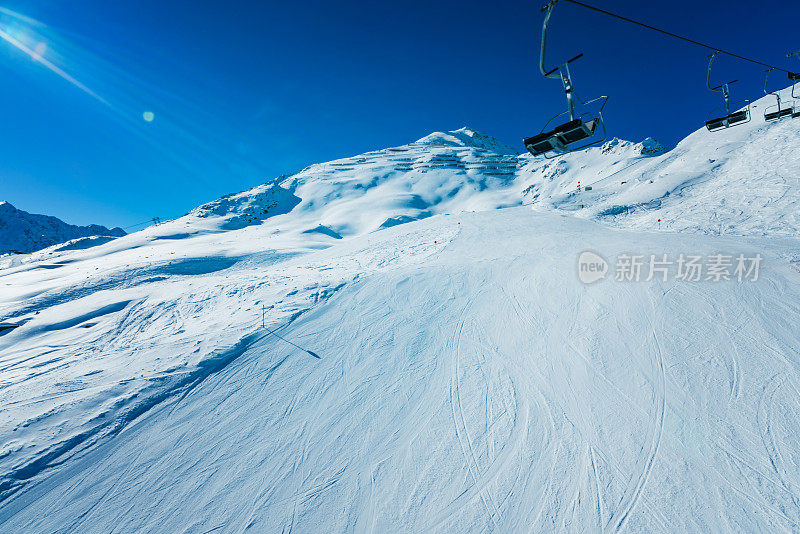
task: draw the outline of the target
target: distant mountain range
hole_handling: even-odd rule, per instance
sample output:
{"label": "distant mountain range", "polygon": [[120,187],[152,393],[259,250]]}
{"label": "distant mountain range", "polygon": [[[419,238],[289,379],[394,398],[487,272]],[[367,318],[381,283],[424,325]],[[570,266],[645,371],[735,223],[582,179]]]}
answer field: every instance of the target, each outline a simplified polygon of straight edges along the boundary
{"label": "distant mountain range", "polygon": [[55,217],[51,216],[29,213],[18,209],[6,201],[0,201],[0,253],[7,253],[11,252],[28,253],[75,239],[96,236],[120,237],[126,235],[125,231],[120,228],[110,229],[101,225],[78,226],[69,224]]}

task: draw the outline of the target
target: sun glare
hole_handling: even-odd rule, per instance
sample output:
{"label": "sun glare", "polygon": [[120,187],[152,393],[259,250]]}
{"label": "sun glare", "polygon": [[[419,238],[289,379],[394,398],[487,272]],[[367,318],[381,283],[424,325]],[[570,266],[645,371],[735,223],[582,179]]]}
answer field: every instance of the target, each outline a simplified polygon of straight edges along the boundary
{"label": "sun glare", "polygon": [[33,48],[33,52],[30,57],[36,61],[40,61],[46,53],[47,47],[46,43],[40,42]]}
{"label": "sun glare", "polygon": [[[8,10],[0,8],[0,14],[5,15],[0,21],[0,38],[27,55],[33,60],[43,65],[48,69],[81,90],[107,105],[111,105],[107,101],[51,61],[46,56],[48,49],[46,42],[37,36],[34,27],[44,26],[37,21]],[[8,18],[13,19],[9,22]]]}

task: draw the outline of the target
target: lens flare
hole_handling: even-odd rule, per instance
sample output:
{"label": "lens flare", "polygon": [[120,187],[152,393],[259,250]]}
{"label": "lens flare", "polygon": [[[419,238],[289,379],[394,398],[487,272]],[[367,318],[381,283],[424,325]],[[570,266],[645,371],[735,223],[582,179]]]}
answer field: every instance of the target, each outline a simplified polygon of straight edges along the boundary
{"label": "lens flare", "polygon": [[40,61],[46,52],[47,50],[47,46],[45,42],[40,42],[33,48],[33,52],[30,57],[36,61]]}
{"label": "lens flare", "polygon": [[78,88],[106,105],[111,105],[107,101],[59,67],[45,57],[47,46],[45,42],[39,41],[35,44],[28,45],[22,39],[24,38],[21,32],[14,31],[5,24],[0,29],[0,38],[26,54],[39,63],[43,65],[51,71]]}
{"label": "lens flare", "polygon": [[[213,185],[207,178],[210,165],[228,172],[233,168],[249,175],[262,174],[259,166],[235,148],[236,142],[231,147],[231,140],[240,139],[241,132],[229,128],[207,109],[205,102],[197,102],[171,90],[159,81],[164,68],[155,68],[142,62],[136,53],[128,54],[123,50],[115,49],[113,54],[100,42],[81,35],[78,41],[31,17],[0,7],[0,48],[5,42],[24,55],[23,59],[42,66],[105,105],[102,111],[119,126],[146,143],[172,163],[189,172],[193,178],[209,186]],[[168,115],[156,117],[155,109],[169,109]],[[158,127],[154,128],[157,117]]]}
{"label": "lens flare", "polygon": [[0,7],[0,13],[18,21],[24,22],[31,26],[40,27],[46,26],[42,22],[9,9],[8,8]]}

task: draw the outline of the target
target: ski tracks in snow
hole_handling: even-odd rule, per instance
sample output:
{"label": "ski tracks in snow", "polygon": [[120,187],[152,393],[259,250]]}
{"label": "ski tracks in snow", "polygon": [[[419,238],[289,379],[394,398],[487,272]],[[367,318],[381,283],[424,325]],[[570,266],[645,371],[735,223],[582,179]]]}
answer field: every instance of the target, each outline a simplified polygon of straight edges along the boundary
{"label": "ski tracks in snow", "polygon": [[769,381],[763,391],[758,408],[758,424],[762,442],[767,452],[770,465],[778,480],[793,504],[791,508],[794,512],[793,529],[798,527],[798,510],[800,510],[800,492],[788,475],[787,467],[782,450],[781,440],[775,437],[774,416],[776,402],[775,397],[788,383],[795,398],[800,397],[799,393],[794,385],[783,376],[775,375]]}
{"label": "ski tracks in snow", "polygon": [[[502,507],[509,495],[498,502],[493,493],[492,485],[509,467],[514,459],[518,457],[531,431],[529,399],[512,377],[520,377],[518,372],[507,368],[509,359],[485,343],[486,335],[477,335],[482,328],[467,318],[472,305],[468,305],[463,311],[447,349],[452,354],[451,361],[449,396],[453,426],[471,483],[458,497],[438,513],[424,531],[433,531],[451,522],[472,502],[479,498],[489,514],[493,530],[501,532],[510,531],[505,522]],[[514,414],[510,432],[501,449],[490,456],[487,467],[482,468],[475,448],[474,435],[470,429],[462,400],[461,375],[463,368],[461,361],[461,353],[467,350],[464,343],[465,331],[473,333],[468,337],[471,349],[481,349],[492,356],[487,361],[501,370],[510,379],[514,405]],[[491,427],[486,420],[481,437],[489,442]],[[553,428],[542,434],[542,445],[548,441]],[[526,485],[522,490],[527,494],[532,486]],[[516,491],[512,487],[508,495]]]}
{"label": "ski tracks in snow", "polygon": [[[595,501],[594,507],[597,520],[597,530],[618,532],[623,529],[640,501],[651,474],[658,455],[664,428],[664,419],[666,403],[666,380],[662,350],[655,324],[655,307],[651,301],[650,329],[653,357],[652,362],[653,406],[651,411],[645,410],[600,370],[575,346],[567,340],[567,347],[577,355],[590,371],[615,391],[619,397],[645,415],[649,414],[652,422],[652,435],[646,455],[635,464],[640,466],[632,476],[619,468],[607,454],[603,453],[599,443],[594,443],[590,436],[579,434],[586,442],[586,448],[581,454],[581,473],[575,473],[575,486],[572,490],[570,506],[562,505],[560,510],[564,512],[571,506],[576,506],[579,501],[581,488],[580,482],[583,471],[588,478]],[[598,459],[622,477],[629,476],[629,483],[614,508],[609,510],[603,493],[598,470]],[[534,321],[532,314],[524,312],[521,304],[516,297],[503,290],[504,294],[519,318],[527,324],[535,331],[540,331],[543,336],[548,335],[545,326],[538,321]],[[536,520],[533,524],[538,524],[544,509],[545,503],[541,501]],[[553,460],[558,457],[561,447],[552,443]],[[561,529],[568,529],[567,516],[562,516]],[[544,501],[553,481],[549,480],[542,499]],[[570,325],[578,324],[574,308]],[[662,519],[654,516],[653,519],[661,523]],[[648,510],[652,512],[652,506],[645,504]],[[588,423],[584,414],[583,421]]]}
{"label": "ski tracks in snow", "polygon": [[[461,339],[465,322],[463,314],[456,330],[453,352],[453,360],[450,387],[450,402],[452,410],[454,427],[466,465],[475,486],[477,487],[480,474],[480,470],[464,415],[459,386]],[[485,507],[489,510],[493,523],[497,526],[497,518],[501,513],[490,492],[486,492],[491,503],[490,508],[484,493],[484,488],[480,487],[477,491]]]}
{"label": "ski tracks in snow", "polygon": [[651,299],[651,322],[652,336],[655,347],[654,368],[656,375],[654,382],[655,408],[653,436],[651,441],[651,445],[642,470],[635,485],[628,488],[633,492],[626,491],[620,504],[622,511],[618,519],[612,514],[606,527],[613,527],[613,532],[619,532],[624,526],[640,499],[644,488],[648,481],[660,446],[663,429],[666,398],[666,385],[662,351],[654,321],[656,316],[655,305]]}

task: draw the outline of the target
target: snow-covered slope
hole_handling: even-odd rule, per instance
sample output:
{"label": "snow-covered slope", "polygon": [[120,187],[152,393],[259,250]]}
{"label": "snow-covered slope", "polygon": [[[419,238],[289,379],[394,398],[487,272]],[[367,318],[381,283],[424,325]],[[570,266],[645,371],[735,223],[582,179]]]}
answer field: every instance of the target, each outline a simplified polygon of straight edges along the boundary
{"label": "snow-covered slope", "polygon": [[[763,119],[764,110],[776,102],[772,95],[753,102],[751,123],[712,133],[702,128],[684,139],[673,150],[654,158],[619,157],[610,169],[618,172],[585,173],[580,167],[587,164],[580,154],[559,163],[567,180],[584,179],[582,185],[593,186],[592,192],[559,194],[560,184],[544,202],[546,206],[573,212],[577,215],[622,227],[653,230],[688,231],[714,234],[796,236],[800,231],[800,218],[797,214],[800,198],[800,122],[792,118],[766,124]],[[788,89],[782,92],[783,103],[792,101]]]}
{"label": "snow-covered slope", "polygon": [[68,224],[55,217],[28,213],[18,209],[6,201],[0,201],[0,254],[10,252],[28,253],[68,241],[97,236],[116,237],[126,234],[121,228],[109,229],[100,225],[78,226]]}
{"label": "snow-covered slope", "polygon": [[[639,144],[615,139],[600,147],[550,160],[529,157],[469,129],[434,133],[410,144],[329,162],[202,206],[183,217],[94,247],[58,246],[30,254],[0,269],[0,321],[21,325],[0,335],[0,532],[138,531],[472,531],[771,531],[800,529],[800,447],[791,428],[800,410],[796,395],[800,283],[796,175],[800,120],[765,125],[757,116],[766,102],[757,101],[752,123],[719,133],[696,132],[668,153],[650,139]],[[762,254],[762,277],[753,283],[606,282],[584,287],[575,274],[577,255],[588,248],[604,255]],[[322,356],[319,361],[269,333],[276,327],[279,335]]]}
{"label": "snow-covered slope", "polygon": [[[21,385],[6,385],[6,418],[49,404],[105,374],[125,375],[102,349],[135,350],[124,359],[166,357],[176,349],[192,360],[228,326],[231,339],[199,375],[188,363],[173,373],[172,395],[124,428],[140,410],[130,409],[119,422],[107,405],[110,436],[49,471],[23,470],[16,477],[41,481],[0,506],[0,526],[8,532],[183,531],[333,532],[532,531],[783,531],[800,527],[796,431],[798,366],[800,274],[781,259],[785,251],[769,241],[616,231],[570,217],[537,213],[526,207],[454,217],[439,216],[356,239],[292,260],[252,256],[220,272],[175,275],[162,270],[160,287],[108,290],[102,316],[52,324],[53,309],[37,321],[52,343],[91,339],[80,376],[60,383],[57,394],[23,394],[21,383],[42,384],[67,352],[24,353],[4,364]],[[575,257],[587,246],[612,256],[635,249],[644,253],[762,253],[766,258],[759,283],[614,283],[583,287],[575,275]],[[279,334],[322,357],[317,360],[260,329],[260,303],[277,303],[287,283],[316,280],[331,272],[358,276]],[[38,420],[2,428],[22,451],[31,445]],[[61,417],[89,413],[86,403],[62,408]],[[71,303],[70,316],[86,312],[91,298]],[[23,371],[28,357],[40,363],[36,378]],[[169,374],[132,379],[162,386]]]}
{"label": "snow-covered slope", "polygon": [[[164,228],[163,232],[217,231],[261,223],[267,217],[275,231],[315,233],[333,239],[364,234],[382,228],[439,214],[478,211],[528,204],[545,211],[558,210],[621,228],[741,235],[798,235],[800,223],[794,209],[800,202],[800,121],[788,119],[765,124],[762,111],[775,102],[772,95],[753,102],[751,123],[712,133],[701,128],[668,152],[650,137],[639,143],[614,138],[597,147],[549,160],[518,153],[492,138],[469,129],[434,133],[410,144],[310,166],[299,173],[213,203],[213,207],[200,210],[223,218],[201,221],[198,210]],[[784,101],[791,100],[789,88],[782,94]]]}

